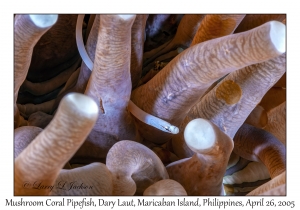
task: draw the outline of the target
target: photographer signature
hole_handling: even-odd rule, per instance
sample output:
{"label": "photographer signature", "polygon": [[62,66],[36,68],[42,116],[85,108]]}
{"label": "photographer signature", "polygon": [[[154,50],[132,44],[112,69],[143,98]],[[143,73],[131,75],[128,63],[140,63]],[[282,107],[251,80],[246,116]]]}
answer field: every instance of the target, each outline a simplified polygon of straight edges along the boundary
{"label": "photographer signature", "polygon": [[43,184],[43,181],[36,181],[32,182],[26,181],[23,184],[23,188],[30,189],[43,190],[47,190],[47,189],[51,191],[54,189],[66,190],[67,191],[77,189],[77,190],[86,189],[93,189],[93,186],[87,185],[81,182],[73,181],[72,182],[62,181],[57,182],[55,185],[51,185]]}

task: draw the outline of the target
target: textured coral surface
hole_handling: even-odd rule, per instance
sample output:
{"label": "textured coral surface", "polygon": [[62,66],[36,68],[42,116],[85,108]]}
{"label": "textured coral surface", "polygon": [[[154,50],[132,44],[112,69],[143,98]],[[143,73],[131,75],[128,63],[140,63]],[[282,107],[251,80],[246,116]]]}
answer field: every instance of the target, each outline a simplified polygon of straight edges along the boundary
{"label": "textured coral surface", "polygon": [[[257,194],[285,195],[286,150],[286,101],[286,91],[285,14],[234,14],[200,14],[172,15],[168,14],[106,15],[59,15],[53,26],[38,27],[32,17],[24,14],[14,16],[14,113],[15,195],[142,195],[147,193],[161,195],[236,195]],[[195,128],[185,131],[186,127],[193,119],[202,118],[210,122],[197,124]],[[97,108],[97,117],[91,117],[90,110],[94,102]],[[92,67],[82,55],[84,50],[92,63]],[[81,49],[75,41],[84,41],[85,49]],[[31,184],[25,189],[20,189],[25,180]],[[68,192],[60,189],[64,180]],[[154,184],[164,179],[169,180],[166,184]],[[38,191],[32,189],[38,186],[45,189]],[[30,168],[35,174],[25,172]],[[94,186],[94,190],[86,190],[90,186]],[[80,95],[73,96],[74,91]],[[87,96],[87,100],[80,94]]]}

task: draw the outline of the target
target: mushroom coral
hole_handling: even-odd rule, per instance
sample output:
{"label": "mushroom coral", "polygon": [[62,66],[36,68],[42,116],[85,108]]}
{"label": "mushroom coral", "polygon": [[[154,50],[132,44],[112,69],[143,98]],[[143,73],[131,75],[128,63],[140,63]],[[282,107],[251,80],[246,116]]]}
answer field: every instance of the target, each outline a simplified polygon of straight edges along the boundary
{"label": "mushroom coral", "polygon": [[23,118],[20,114],[16,103],[20,87],[24,81],[27,75],[32,56],[33,48],[38,41],[51,27],[57,21],[58,15],[18,15],[15,17],[14,38],[14,92],[14,127],[16,128],[27,124]]}
{"label": "mushroom coral", "polygon": [[113,180],[113,195],[135,195],[133,194],[141,195],[147,187],[156,182],[160,180],[169,178],[167,171],[163,164],[156,154],[151,150],[145,146],[139,143],[127,140],[123,140],[113,145],[113,146],[109,151],[107,155],[106,165],[108,169],[112,172]]}
{"label": "mushroom coral", "polygon": [[[57,177],[73,177],[72,173],[79,177],[86,171],[92,171],[87,180],[98,180],[100,163],[107,167],[107,174],[111,174],[112,185],[111,194],[116,195],[142,195],[146,189],[160,180],[169,178],[177,180],[189,195],[219,195],[224,194],[222,180],[226,172],[227,164],[231,156],[230,167],[232,171],[239,157],[253,161],[252,156],[239,153],[240,148],[234,149],[232,140],[245,121],[271,132],[276,132],[276,119],[282,119],[285,113],[285,85],[279,78],[284,77],[286,60],[285,47],[285,26],[281,21],[285,20],[285,15],[194,15],[190,14],[165,16],[161,15],[96,15],[15,15],[15,64],[14,68],[15,80],[14,96],[15,144],[16,155],[15,162],[15,195],[33,194],[37,192],[19,188],[27,176],[30,180],[44,178],[46,185],[54,184]],[[215,136],[213,143],[201,144],[186,137],[186,145],[183,131],[189,122],[199,117],[204,118],[197,132],[208,138],[203,126],[212,130]],[[147,71],[162,58],[165,62],[155,74],[147,75],[147,83],[140,82]],[[285,154],[283,151],[280,156],[283,161],[279,168],[275,165],[267,165],[272,177],[283,171]],[[66,172],[60,170],[68,162],[72,164],[84,164],[81,168],[71,169]],[[189,175],[189,170],[199,174],[198,178],[189,183],[185,181]],[[42,162],[34,170],[35,174],[28,174],[28,167],[32,167],[35,160]],[[86,50],[81,63],[76,50],[75,34],[79,51]],[[283,96],[273,102],[273,90],[280,91]],[[43,147],[49,144],[60,149],[52,153]],[[77,101],[88,101],[94,105],[80,107]],[[279,132],[273,134],[283,141],[284,126]],[[163,42],[154,38],[154,32],[165,33],[155,37],[165,37]],[[95,194],[110,194],[110,190],[99,189]],[[258,156],[265,165],[270,155]],[[68,30],[60,36],[56,35],[68,25]],[[64,49],[64,41],[67,36],[72,37]],[[88,195],[87,192],[74,192],[73,195]],[[48,160],[55,159],[57,163],[49,165]],[[59,134],[69,141],[59,141]],[[38,62],[40,58],[47,59],[47,62]],[[268,140],[265,144],[273,144],[274,140]],[[150,164],[151,172],[144,170]],[[191,166],[184,166],[184,162],[190,162]],[[142,166],[130,168],[130,164]],[[234,169],[240,171],[243,167],[239,166]],[[85,47],[79,45],[84,39]],[[50,71],[57,65],[55,73]],[[86,95],[75,95],[71,91]],[[34,154],[35,148],[42,148]],[[164,164],[174,162],[167,166],[167,171]],[[43,51],[43,43],[48,46]],[[50,194],[45,190],[40,194]],[[197,190],[191,188],[195,184]],[[83,113],[90,114],[87,118]],[[126,182],[120,181],[121,176]]]}
{"label": "mushroom coral", "polygon": [[[225,134],[215,125],[207,120],[199,118],[192,121],[186,126],[184,133],[185,141],[188,146],[195,154],[190,158],[186,158],[167,165],[167,170],[171,179],[175,180],[181,184],[187,192],[188,195],[224,195],[224,190],[222,181],[225,173],[228,160],[233,148],[233,140]],[[196,176],[191,176],[191,174],[196,174]]]}
{"label": "mushroom coral", "polygon": [[174,180],[170,179],[164,179],[162,180],[157,182],[150,186],[145,190],[143,194],[144,196],[165,195],[177,195],[186,196],[187,194],[185,190],[179,183]]}
{"label": "mushroom coral", "polygon": [[[61,169],[81,145],[94,125],[96,121],[98,113],[98,108],[95,102],[87,96],[77,93],[71,93],[64,97],[55,116],[49,125],[41,132],[33,140],[15,159],[15,170],[14,179],[15,195],[45,195],[49,194],[47,187],[37,191],[34,187],[34,183],[37,181],[41,181],[43,186],[52,186],[58,175]],[[23,186],[26,183],[32,187],[27,188]]]}
{"label": "mushroom coral", "polygon": [[[54,186],[58,186],[51,191],[51,195],[73,195],[90,196],[94,195],[97,196],[112,195],[113,185],[111,172],[107,169],[106,164],[94,162],[96,163],[89,164],[81,167],[70,169],[62,169],[59,174],[55,181]],[[82,189],[78,190],[81,185]]]}

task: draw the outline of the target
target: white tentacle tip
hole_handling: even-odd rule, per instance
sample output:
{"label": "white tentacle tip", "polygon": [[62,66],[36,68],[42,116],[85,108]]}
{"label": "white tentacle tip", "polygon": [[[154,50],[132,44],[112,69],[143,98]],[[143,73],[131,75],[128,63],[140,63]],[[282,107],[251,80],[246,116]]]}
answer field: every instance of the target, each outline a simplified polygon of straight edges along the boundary
{"label": "white tentacle tip", "polygon": [[283,23],[276,21],[270,21],[271,28],[270,33],[270,37],[272,42],[277,50],[281,53],[287,52],[286,51],[286,27]]}
{"label": "white tentacle tip", "polygon": [[184,137],[185,141],[188,146],[192,151],[197,152],[201,150],[203,150],[211,148],[214,144],[216,140],[216,135],[213,127],[209,121],[204,119],[198,118],[200,119],[195,119],[188,123],[184,131]]}
{"label": "white tentacle tip", "polygon": [[90,97],[86,95],[79,93],[68,93],[63,99],[61,103],[66,103],[69,108],[74,110],[74,114],[79,113],[80,113],[85,116],[91,118],[98,117],[99,108],[98,107],[95,101]]}
{"label": "white tentacle tip", "polygon": [[50,14],[52,15],[47,14],[43,15],[38,14],[36,15],[29,15],[29,16],[32,21],[37,27],[44,28],[49,27],[55,24],[58,18],[58,14]]}
{"label": "white tentacle tip", "polygon": [[136,16],[133,14],[128,15],[130,14],[127,15],[117,15],[120,17],[124,20],[127,20],[132,18]]}

